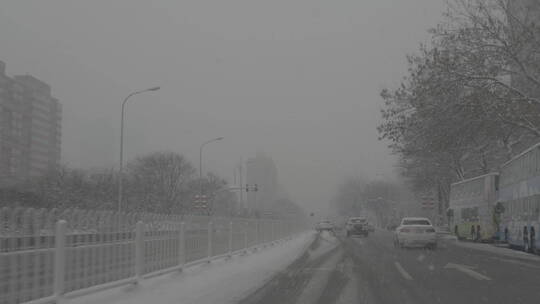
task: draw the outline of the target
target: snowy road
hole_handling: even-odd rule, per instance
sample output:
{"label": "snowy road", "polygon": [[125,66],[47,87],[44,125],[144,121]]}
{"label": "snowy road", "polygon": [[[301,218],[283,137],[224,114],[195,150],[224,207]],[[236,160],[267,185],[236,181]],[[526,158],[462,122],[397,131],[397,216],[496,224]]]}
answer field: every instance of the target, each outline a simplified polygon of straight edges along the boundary
{"label": "snowy road", "polygon": [[240,304],[293,303],[341,304],[350,303],[496,303],[538,303],[540,296],[540,257],[482,244],[449,244],[435,251],[420,249],[397,249],[393,247],[391,233],[387,231],[378,231],[367,238],[323,238],[311,247],[309,251],[264,286],[241,301]]}
{"label": "snowy road", "polygon": [[164,276],[145,281],[142,286],[111,290],[71,300],[69,304],[126,303],[141,304],[145,303],[162,304],[228,303],[249,304],[338,304],[361,303],[387,304],[404,303],[460,303],[537,303],[540,298],[540,257],[484,244],[458,243],[443,244],[435,251],[420,249],[398,249],[393,247],[391,232],[379,230],[367,237],[352,238],[338,237],[325,233],[316,238],[309,233],[244,256],[236,256],[228,260],[221,260],[188,269],[181,273]]}

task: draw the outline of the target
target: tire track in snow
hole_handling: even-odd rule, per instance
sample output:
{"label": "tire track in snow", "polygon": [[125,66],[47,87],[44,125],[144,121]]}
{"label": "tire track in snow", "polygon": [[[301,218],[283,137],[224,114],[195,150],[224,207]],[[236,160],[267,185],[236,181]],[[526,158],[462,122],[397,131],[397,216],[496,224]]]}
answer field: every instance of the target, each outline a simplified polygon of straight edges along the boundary
{"label": "tire track in snow", "polygon": [[327,260],[335,255],[341,249],[337,240],[333,248],[320,248],[323,244],[320,234],[317,237],[302,256],[296,260],[283,271],[279,273],[273,278],[254,292],[237,303],[242,304],[271,304],[275,303],[286,304],[290,304],[297,303],[297,301],[307,286],[314,276],[320,273],[316,269],[323,269],[326,267],[321,267]]}

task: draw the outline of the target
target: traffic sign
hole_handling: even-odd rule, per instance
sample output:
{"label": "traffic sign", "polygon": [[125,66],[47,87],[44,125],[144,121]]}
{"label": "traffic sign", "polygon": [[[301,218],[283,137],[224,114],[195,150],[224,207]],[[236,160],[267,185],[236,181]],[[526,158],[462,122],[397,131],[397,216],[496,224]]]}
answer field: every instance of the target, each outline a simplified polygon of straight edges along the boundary
{"label": "traffic sign", "polygon": [[431,209],[435,208],[435,203],[433,202],[422,202],[422,208],[425,209]]}
{"label": "traffic sign", "polygon": [[254,185],[246,184],[244,189],[245,189],[246,192],[250,192],[250,191],[254,192],[258,192],[258,184],[252,184]]}
{"label": "traffic sign", "polygon": [[435,207],[435,201],[436,201],[434,197],[430,196],[424,196],[420,199],[422,199],[421,203],[422,207],[422,209],[434,209]]}
{"label": "traffic sign", "polygon": [[194,202],[194,208],[207,209],[205,208],[208,208],[207,202],[208,204],[208,197],[205,195],[196,195],[195,194],[193,204]]}

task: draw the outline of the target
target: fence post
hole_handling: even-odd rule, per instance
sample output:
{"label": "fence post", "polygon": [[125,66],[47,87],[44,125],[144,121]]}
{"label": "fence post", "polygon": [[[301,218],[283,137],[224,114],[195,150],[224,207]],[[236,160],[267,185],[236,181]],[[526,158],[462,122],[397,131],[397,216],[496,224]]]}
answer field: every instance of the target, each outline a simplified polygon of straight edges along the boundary
{"label": "fence post", "polygon": [[65,290],[65,277],[66,255],[66,230],[67,222],[64,220],[60,220],[56,223],[55,240],[54,281],[54,296],[56,299],[56,303],[60,302]]}
{"label": "fence post", "polygon": [[207,245],[208,252],[207,257],[209,263],[211,258],[213,254],[213,222],[211,221],[209,221],[208,226],[208,247]]}
{"label": "fence post", "polygon": [[232,256],[233,248],[233,223],[231,220],[229,223],[229,231],[228,248],[228,255],[231,256]]}
{"label": "fence post", "polygon": [[136,284],[139,284],[142,278],[144,271],[144,224],[141,220],[136,223],[135,247],[135,272]]}
{"label": "fence post", "polygon": [[[180,225],[178,251],[178,262],[179,266],[183,266],[185,263],[186,259],[185,240],[185,223],[181,221]],[[182,269],[181,267],[180,270]]]}

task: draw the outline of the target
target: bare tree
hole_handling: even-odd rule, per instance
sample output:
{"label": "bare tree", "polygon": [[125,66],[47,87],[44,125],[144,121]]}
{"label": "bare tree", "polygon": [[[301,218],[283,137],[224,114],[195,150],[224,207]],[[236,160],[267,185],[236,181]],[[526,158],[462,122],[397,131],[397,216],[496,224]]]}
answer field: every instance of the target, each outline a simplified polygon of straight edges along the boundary
{"label": "bare tree", "polygon": [[442,50],[436,69],[451,82],[461,83],[472,90],[486,92],[492,101],[484,106],[487,111],[502,122],[522,128],[536,136],[540,137],[540,119],[537,114],[540,109],[540,25],[538,21],[540,4],[530,0],[530,4],[538,7],[530,8],[523,5],[524,1],[500,0],[454,0],[449,7],[445,22],[432,30],[434,44]]}
{"label": "bare tree", "polygon": [[182,155],[171,152],[157,152],[138,158],[127,164],[128,180],[126,190],[127,196],[127,209],[137,211],[143,210],[157,212],[168,212],[185,213],[189,208],[192,197],[192,190],[195,170],[191,163],[185,159]]}
{"label": "bare tree", "polygon": [[416,191],[437,191],[441,207],[447,205],[450,182],[456,181],[497,170],[499,165],[540,138],[540,33],[538,7],[533,9],[522,6],[521,1],[501,0],[453,0],[448,2],[448,11],[443,22],[431,30],[432,42],[428,45],[422,45],[417,54],[408,56],[409,68],[408,73],[400,87],[393,90],[383,90],[381,95],[386,103],[382,111],[383,122],[378,128],[382,139],[389,140],[394,153],[399,155],[401,173],[407,177]]}

